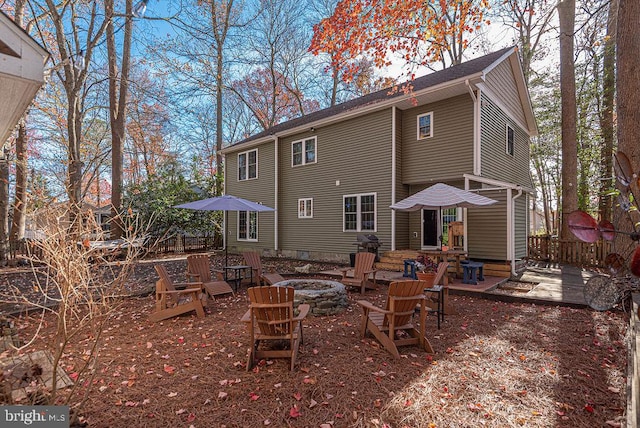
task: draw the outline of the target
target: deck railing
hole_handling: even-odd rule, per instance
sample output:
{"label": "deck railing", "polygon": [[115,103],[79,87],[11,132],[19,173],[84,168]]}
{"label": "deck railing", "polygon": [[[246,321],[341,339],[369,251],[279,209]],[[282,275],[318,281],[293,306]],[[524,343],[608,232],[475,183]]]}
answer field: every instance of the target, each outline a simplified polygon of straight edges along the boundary
{"label": "deck railing", "polygon": [[611,250],[611,243],[609,242],[600,240],[594,243],[588,243],[580,241],[576,241],[562,240],[555,237],[547,236],[529,236],[529,248],[528,255],[529,259],[534,260],[546,261],[554,263],[565,263],[582,266],[597,267],[605,267],[604,259]]}

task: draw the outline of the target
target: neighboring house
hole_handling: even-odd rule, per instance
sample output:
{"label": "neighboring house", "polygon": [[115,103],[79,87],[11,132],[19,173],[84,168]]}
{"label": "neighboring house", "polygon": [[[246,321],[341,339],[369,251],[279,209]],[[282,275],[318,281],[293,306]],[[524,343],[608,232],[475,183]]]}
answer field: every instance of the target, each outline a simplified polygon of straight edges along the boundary
{"label": "neighboring house", "polygon": [[[29,239],[30,236],[46,236],[46,233],[56,233],[69,227],[69,206],[67,202],[56,202],[27,214],[25,232],[25,238]],[[81,213],[93,215],[93,221],[85,220],[83,230],[89,233],[89,238],[100,240],[108,239],[110,224],[110,206],[106,206],[98,208],[91,204],[84,202],[81,207]]]}
{"label": "neighboring house", "polygon": [[[242,212],[229,214],[227,240],[231,250],[250,249],[291,257],[348,261],[348,253],[356,252],[357,234],[375,234],[382,243],[380,250],[437,248],[449,221],[464,221],[465,245],[471,258],[510,263],[514,271],[516,262],[527,255],[529,197],[534,192],[529,172],[529,141],[538,132],[516,48],[507,48],[414,80],[412,94],[384,90],[280,124],[225,149],[225,193],[253,200],[275,208],[275,212],[260,213]],[[435,211],[395,212],[388,206],[437,182],[441,182],[478,192],[499,202],[487,208],[446,210],[441,216]]]}
{"label": "neighboring house", "polygon": [[44,82],[44,66],[49,54],[32,38],[9,17],[0,10],[0,93],[2,97],[2,103],[0,103],[0,145],[5,144],[24,113],[35,97],[37,92]]}

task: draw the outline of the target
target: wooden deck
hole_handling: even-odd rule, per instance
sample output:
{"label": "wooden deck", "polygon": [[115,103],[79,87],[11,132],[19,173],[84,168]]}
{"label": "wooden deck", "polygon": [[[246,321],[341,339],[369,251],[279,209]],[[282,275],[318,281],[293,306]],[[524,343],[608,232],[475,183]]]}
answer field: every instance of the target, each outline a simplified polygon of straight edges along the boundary
{"label": "wooden deck", "polygon": [[[463,283],[461,278],[450,279],[449,284],[449,288],[453,290],[459,290],[481,292],[489,291],[495,289],[500,284],[506,282],[508,278],[484,275],[484,281],[478,281],[477,285]],[[376,277],[378,283],[387,284],[394,281],[404,280],[408,278],[403,277],[403,272],[378,270]],[[341,277],[341,271],[335,270],[331,270],[320,272],[322,274]]]}

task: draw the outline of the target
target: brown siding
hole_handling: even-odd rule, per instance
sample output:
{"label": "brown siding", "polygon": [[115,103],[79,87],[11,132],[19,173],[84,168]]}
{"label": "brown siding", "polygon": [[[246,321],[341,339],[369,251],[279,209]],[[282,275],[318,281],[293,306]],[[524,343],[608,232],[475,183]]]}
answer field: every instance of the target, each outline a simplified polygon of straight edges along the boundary
{"label": "brown siding", "polygon": [[511,111],[515,119],[521,123],[526,123],[526,119],[520,99],[510,62],[511,61],[507,60],[502,62],[487,74],[486,79],[486,84],[494,96],[498,97],[500,102],[504,105]]}
{"label": "brown siding", "polygon": [[[274,167],[273,160],[275,156],[274,143],[270,142],[258,147],[258,179],[239,181],[237,177],[238,153],[228,153],[225,157],[225,193],[231,195],[262,203],[273,208],[275,207],[274,194]],[[237,241],[237,212],[227,212],[227,229],[232,234],[226,233],[230,250],[241,249],[270,250],[274,248],[274,212],[268,212],[258,213],[258,242]]]}
{"label": "brown siding", "polygon": [[[279,148],[280,154],[280,208],[279,215],[280,249],[287,251],[309,251],[346,254],[356,251],[357,232],[343,232],[343,195],[370,193],[377,193],[377,231],[368,233],[375,233],[383,243],[382,251],[390,249],[391,229],[390,225],[391,163],[391,108],[317,129],[314,134],[307,133],[281,139]],[[317,135],[317,163],[293,168],[291,164],[291,142],[311,136]],[[299,198],[313,198],[313,219],[297,219],[297,203]]]}
{"label": "brown siding", "polygon": [[507,260],[507,213],[506,206],[507,190],[493,190],[480,192],[481,195],[500,201],[488,207],[474,208],[467,209],[467,231],[468,253],[470,258],[474,258],[490,260]]}
{"label": "brown siding", "polygon": [[[402,157],[402,173],[403,183],[408,184],[422,183],[432,181],[440,181],[444,177],[449,178],[454,175],[461,176],[465,173],[473,173],[473,103],[470,95],[466,94],[449,99],[430,104],[409,109],[402,113],[402,123],[403,148]],[[433,138],[417,140],[417,117],[421,114],[427,113],[433,111]]]}
{"label": "brown siding", "polygon": [[[482,176],[493,179],[529,187],[533,187],[531,182],[529,170],[530,152],[530,142],[526,133],[511,120],[503,112],[486,94],[482,94],[481,125],[481,162]],[[507,124],[514,129],[514,156],[507,154],[506,147]]]}

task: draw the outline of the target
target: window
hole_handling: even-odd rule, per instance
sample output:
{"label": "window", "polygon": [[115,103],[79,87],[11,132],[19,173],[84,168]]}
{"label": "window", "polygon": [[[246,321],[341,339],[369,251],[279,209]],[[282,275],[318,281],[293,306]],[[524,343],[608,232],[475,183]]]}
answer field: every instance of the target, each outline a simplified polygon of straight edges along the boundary
{"label": "window", "polygon": [[304,198],[302,199],[298,199],[298,218],[313,218],[313,198]]}
{"label": "window", "polygon": [[425,114],[419,115],[417,118],[417,140],[423,139],[430,138],[433,136],[433,111]]}
{"label": "window", "polygon": [[343,197],[343,203],[344,231],[376,231],[376,193],[369,193],[371,194],[349,195]]}
{"label": "window", "polygon": [[238,154],[238,180],[240,181],[252,179],[257,179],[257,149]]}
{"label": "window", "polygon": [[258,222],[257,212],[239,211],[238,214],[238,240],[249,241],[258,241],[258,230],[257,220]]}
{"label": "window", "polygon": [[309,164],[316,163],[316,136],[308,139],[296,141],[292,142],[292,166],[297,166]]}
{"label": "window", "polygon": [[507,124],[506,131],[506,153],[509,155],[513,156],[514,154],[514,129],[508,125]]}

